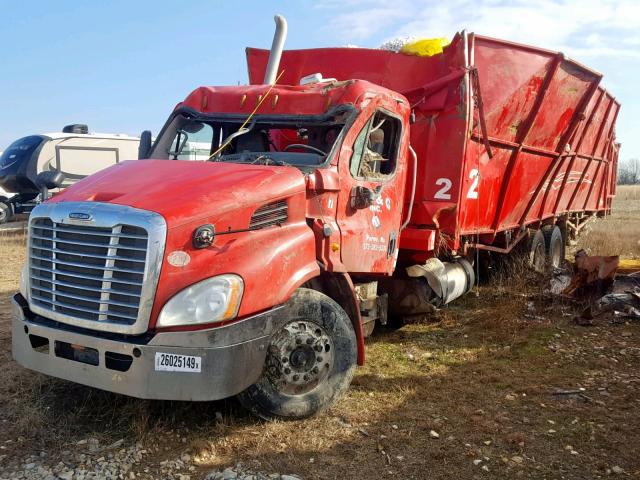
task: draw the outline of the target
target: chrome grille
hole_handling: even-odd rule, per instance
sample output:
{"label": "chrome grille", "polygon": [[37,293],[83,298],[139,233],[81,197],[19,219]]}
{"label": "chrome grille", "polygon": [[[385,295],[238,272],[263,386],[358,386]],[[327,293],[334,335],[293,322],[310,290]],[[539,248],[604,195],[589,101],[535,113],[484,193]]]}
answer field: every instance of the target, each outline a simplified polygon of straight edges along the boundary
{"label": "chrome grille", "polygon": [[[29,300],[32,311],[57,320],[96,329],[125,333],[140,333],[146,329],[158,277],[164,246],[165,224],[158,214],[115,205],[75,202],[67,204],[41,205],[32,211],[29,239]],[[69,212],[92,211],[91,222],[70,221]],[[43,211],[50,211],[51,215],[43,215]],[[133,212],[140,212],[138,218]]]}
{"label": "chrome grille", "polygon": [[106,321],[128,325],[136,323],[144,274],[148,235],[144,228],[122,225],[111,228],[58,224],[49,219],[40,218],[33,221],[31,227],[32,238],[30,255],[31,259],[31,297],[33,302],[46,308],[87,320]]}
{"label": "chrome grille", "polygon": [[280,225],[286,222],[288,218],[288,206],[286,200],[275,201],[259,208],[252,215],[249,228],[252,229],[259,229],[269,227],[275,225]]}

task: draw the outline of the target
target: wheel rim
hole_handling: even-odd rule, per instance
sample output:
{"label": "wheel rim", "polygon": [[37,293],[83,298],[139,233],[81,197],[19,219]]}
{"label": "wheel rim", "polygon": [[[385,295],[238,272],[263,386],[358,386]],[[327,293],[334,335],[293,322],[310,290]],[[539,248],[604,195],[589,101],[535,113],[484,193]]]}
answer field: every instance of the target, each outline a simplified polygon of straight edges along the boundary
{"label": "wheel rim", "polygon": [[323,328],[313,322],[305,321],[295,321],[287,324],[272,337],[268,351],[266,372],[269,378],[279,391],[286,394],[295,395],[303,394],[312,390],[326,378],[333,363],[333,343]]}

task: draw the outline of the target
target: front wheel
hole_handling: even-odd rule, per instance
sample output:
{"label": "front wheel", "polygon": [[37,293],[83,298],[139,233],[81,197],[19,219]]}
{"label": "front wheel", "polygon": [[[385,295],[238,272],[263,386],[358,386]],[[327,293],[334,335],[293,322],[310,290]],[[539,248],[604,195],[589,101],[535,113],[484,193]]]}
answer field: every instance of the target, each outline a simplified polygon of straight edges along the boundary
{"label": "front wheel", "polygon": [[241,404],[253,413],[265,419],[299,419],[311,416],[331,405],[347,390],[355,371],[357,352],[355,333],[348,315],[335,301],[318,291],[302,288],[296,291],[284,309],[285,320],[281,327],[273,333],[269,345],[263,373],[259,380],[237,396]]}

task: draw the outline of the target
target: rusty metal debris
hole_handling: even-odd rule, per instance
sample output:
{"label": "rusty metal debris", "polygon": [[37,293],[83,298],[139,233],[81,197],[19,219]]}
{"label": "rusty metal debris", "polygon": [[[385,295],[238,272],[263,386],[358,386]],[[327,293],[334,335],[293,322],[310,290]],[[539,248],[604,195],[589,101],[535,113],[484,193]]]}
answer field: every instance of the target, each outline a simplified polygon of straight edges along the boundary
{"label": "rusty metal debris", "polygon": [[623,322],[629,320],[640,320],[640,268],[632,268],[639,262],[631,261],[620,261],[619,256],[589,256],[583,249],[575,254],[575,261],[572,265],[572,272],[560,271],[553,276],[550,283],[550,291],[555,294],[571,297],[576,300],[588,303],[579,316],[574,319],[576,323],[584,326],[593,325],[596,318],[606,317],[615,322]]}
{"label": "rusty metal debris", "polygon": [[562,293],[571,294],[575,296],[591,296],[606,293],[612,287],[618,266],[620,261],[618,256],[590,256],[583,250],[579,250],[575,256],[575,262],[573,265],[574,272],[570,282]]}

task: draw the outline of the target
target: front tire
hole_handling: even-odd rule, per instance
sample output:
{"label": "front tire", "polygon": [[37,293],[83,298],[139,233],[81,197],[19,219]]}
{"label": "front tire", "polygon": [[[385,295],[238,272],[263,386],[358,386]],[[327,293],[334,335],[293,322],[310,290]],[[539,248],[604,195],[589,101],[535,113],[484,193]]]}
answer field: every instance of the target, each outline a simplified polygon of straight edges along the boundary
{"label": "front tire", "polygon": [[333,404],[348,388],[355,371],[357,352],[355,332],[347,314],[334,300],[317,291],[299,288],[284,308],[285,321],[271,336],[263,373],[259,380],[237,396],[240,403],[255,415],[265,419],[302,419],[313,415]]}

